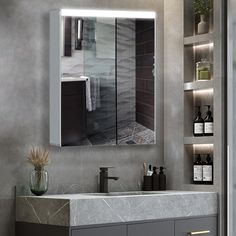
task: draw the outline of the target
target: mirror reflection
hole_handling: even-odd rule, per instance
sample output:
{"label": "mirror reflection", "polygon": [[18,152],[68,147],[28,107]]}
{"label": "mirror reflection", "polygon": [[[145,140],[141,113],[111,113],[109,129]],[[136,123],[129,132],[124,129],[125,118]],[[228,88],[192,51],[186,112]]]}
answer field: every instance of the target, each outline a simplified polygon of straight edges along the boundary
{"label": "mirror reflection", "polygon": [[88,17],[71,17],[63,16],[61,19],[61,56],[61,146],[86,145],[108,145],[151,144],[155,144],[155,101],[154,48],[155,48],[154,37],[155,22],[154,19],[136,19],[114,18]]}

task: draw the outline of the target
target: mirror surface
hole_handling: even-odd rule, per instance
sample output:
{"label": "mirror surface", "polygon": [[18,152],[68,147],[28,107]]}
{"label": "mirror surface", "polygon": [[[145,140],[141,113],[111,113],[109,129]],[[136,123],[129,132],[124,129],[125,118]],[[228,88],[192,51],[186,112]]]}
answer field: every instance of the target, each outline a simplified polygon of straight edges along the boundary
{"label": "mirror surface", "polygon": [[120,18],[100,17],[61,16],[61,37],[60,41],[61,53],[61,146],[104,145],[155,144],[155,65],[154,61],[155,53],[155,19]]}

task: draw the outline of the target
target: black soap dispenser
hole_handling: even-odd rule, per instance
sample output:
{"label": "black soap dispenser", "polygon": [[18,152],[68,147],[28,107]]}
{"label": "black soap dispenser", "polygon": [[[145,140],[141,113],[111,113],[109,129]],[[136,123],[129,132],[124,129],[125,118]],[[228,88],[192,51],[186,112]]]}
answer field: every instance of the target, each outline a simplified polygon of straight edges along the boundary
{"label": "black soap dispenser", "polygon": [[206,184],[213,184],[213,164],[212,159],[209,153],[208,155],[207,153],[206,162],[203,163],[203,183]]}
{"label": "black soap dispenser", "polygon": [[159,190],[166,190],[166,176],[163,171],[165,169],[167,169],[162,166],[160,168],[160,171],[158,175],[159,177]]}
{"label": "black soap dispenser", "polygon": [[202,117],[201,116],[200,106],[196,106],[197,109],[198,107],[198,110],[196,118],[194,119],[193,126],[193,135],[196,136],[203,136],[204,132],[204,121]]}
{"label": "black soap dispenser", "polygon": [[193,182],[196,184],[202,184],[203,182],[203,164],[201,159],[201,155],[199,154],[195,155],[197,156],[195,161],[193,165]]}
{"label": "black soap dispenser", "polygon": [[157,167],[153,167],[152,182],[152,190],[154,191],[158,191],[159,189],[159,177],[157,173]]}
{"label": "black soap dispenser", "polygon": [[207,136],[213,136],[213,120],[212,113],[210,109],[212,107],[209,105],[207,105],[205,106],[209,108],[208,109],[206,113],[206,116],[204,120],[204,135]]}

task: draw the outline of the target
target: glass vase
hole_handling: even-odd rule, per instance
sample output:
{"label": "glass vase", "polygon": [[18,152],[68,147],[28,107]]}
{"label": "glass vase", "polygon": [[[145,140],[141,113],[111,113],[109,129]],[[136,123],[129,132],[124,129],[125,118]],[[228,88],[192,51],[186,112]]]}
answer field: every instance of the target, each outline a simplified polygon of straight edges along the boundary
{"label": "glass vase", "polygon": [[36,169],[32,171],[30,177],[30,189],[33,194],[37,196],[40,196],[46,193],[48,189],[48,185],[49,179],[48,173],[45,169],[37,170]]}

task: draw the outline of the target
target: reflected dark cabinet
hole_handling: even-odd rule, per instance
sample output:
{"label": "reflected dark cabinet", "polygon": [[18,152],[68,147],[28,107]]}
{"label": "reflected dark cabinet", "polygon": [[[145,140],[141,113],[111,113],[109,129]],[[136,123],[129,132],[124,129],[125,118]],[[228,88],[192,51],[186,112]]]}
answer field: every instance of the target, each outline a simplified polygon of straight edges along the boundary
{"label": "reflected dark cabinet", "polygon": [[86,81],[78,81],[76,82],[62,82],[62,102],[61,107],[62,113],[62,126],[61,124],[62,130],[62,146],[73,146],[80,145],[82,141],[87,136],[86,111]]}

